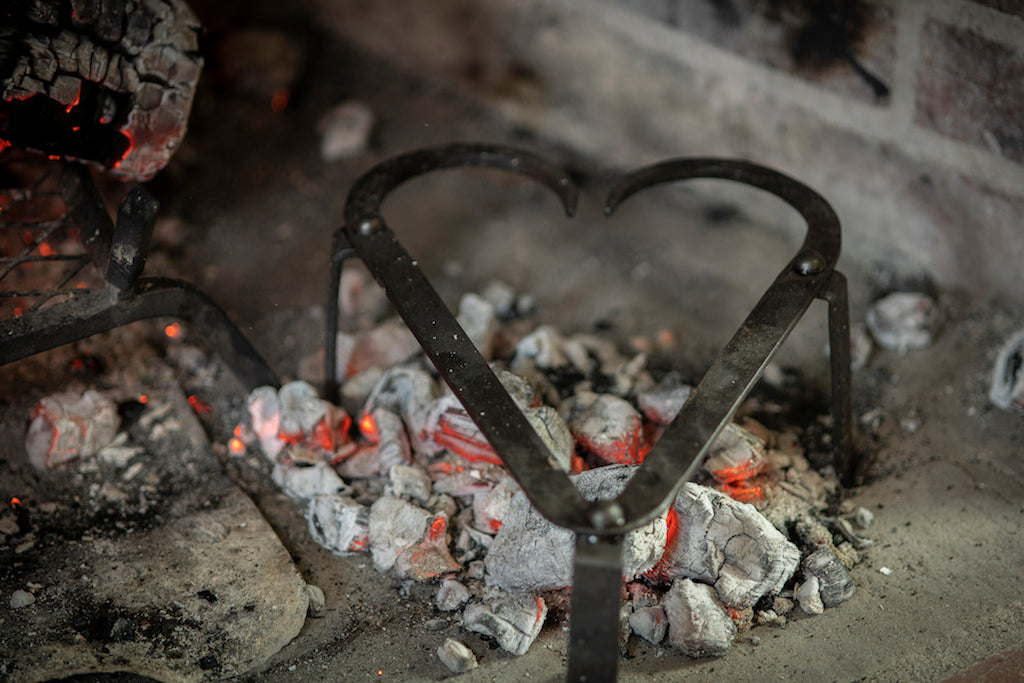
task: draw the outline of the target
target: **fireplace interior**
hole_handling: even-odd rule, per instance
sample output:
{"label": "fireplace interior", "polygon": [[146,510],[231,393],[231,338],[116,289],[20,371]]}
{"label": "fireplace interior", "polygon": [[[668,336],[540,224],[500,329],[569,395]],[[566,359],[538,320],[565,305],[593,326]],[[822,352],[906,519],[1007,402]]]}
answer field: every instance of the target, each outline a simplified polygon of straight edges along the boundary
{"label": "fireplace interior", "polygon": [[[511,173],[448,169],[399,186],[382,207],[389,224],[449,306],[500,281],[518,295],[519,310],[500,327],[512,341],[540,326],[601,338],[628,359],[644,352],[649,375],[695,384],[802,241],[805,227],[796,212],[757,190],[710,180],[653,188],[605,218],[604,199],[616,176],[640,166],[686,155],[744,158],[786,171],[832,201],[844,228],[840,268],[848,279],[853,328],[855,449],[870,464],[859,480],[828,500],[832,515],[873,517],[849,574],[857,591],[840,605],[741,628],[724,657],[698,658],[633,635],[622,644],[619,679],[1012,680],[1024,672],[1024,430],[1020,410],[1020,352],[1006,346],[1024,325],[1018,270],[1024,250],[1020,119],[1005,114],[1008,101],[1024,103],[1021,11],[999,2],[849,3],[840,20],[805,2],[598,2],[396,3],[389,10],[349,0],[308,0],[287,9],[269,2],[197,7],[203,68],[185,137],[167,167],[143,184],[91,170],[110,212],[137,185],[160,201],[145,273],[193,283],[225,311],[280,379],[321,385],[332,235],[342,224],[348,187],[373,165],[413,149],[470,141],[515,145],[565,167],[580,190],[577,214],[568,219],[555,196]],[[376,570],[368,553],[339,557],[315,541],[301,505],[287,495],[251,429],[249,389],[188,321],[160,318],[136,322],[0,367],[0,679],[18,680],[440,680],[455,676],[436,653],[448,637],[464,643],[479,663],[462,680],[559,680],[567,667],[569,598],[548,598],[545,624],[526,654],[515,656],[438,606],[439,580],[414,581]],[[829,374],[827,306],[812,305],[738,414],[798,436],[812,466],[829,474]],[[29,425],[44,397],[97,390],[118,413],[117,438],[98,454],[51,467],[34,467]],[[391,314],[372,278],[353,260],[342,286],[342,331],[370,330]],[[895,310],[887,330],[878,304],[893,293],[915,293],[936,307]],[[891,331],[912,318],[925,340]],[[950,99],[958,78],[974,86],[973,96]]]}

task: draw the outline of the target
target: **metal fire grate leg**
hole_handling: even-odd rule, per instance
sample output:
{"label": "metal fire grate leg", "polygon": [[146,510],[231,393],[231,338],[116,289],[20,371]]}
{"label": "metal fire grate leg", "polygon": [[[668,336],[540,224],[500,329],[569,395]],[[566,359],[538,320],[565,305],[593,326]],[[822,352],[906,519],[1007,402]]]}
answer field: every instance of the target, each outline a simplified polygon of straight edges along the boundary
{"label": "metal fire grate leg", "polygon": [[713,440],[726,425],[813,300],[828,300],[836,471],[848,485],[862,474],[852,451],[849,318],[845,278],[834,270],[840,251],[840,224],[826,200],[808,187],[780,173],[746,161],[700,158],[671,160],[627,174],[610,191],[606,205],[606,216],[634,193],[652,185],[691,178],[720,178],[764,189],[792,205],[807,222],[807,234],[798,253],[787,263],[696,387],[678,415],[616,499],[586,501],[565,473],[551,468],[547,449],[442,301],[380,214],[381,202],[392,189],[415,176],[444,168],[481,167],[502,169],[529,176],[552,190],[561,200],[568,215],[573,215],[577,191],[564,171],[534,155],[507,147],[480,145],[455,145],[412,152],[383,162],[358,179],[348,195],[344,226],[335,233],[328,296],[326,347],[327,396],[336,393],[335,341],[338,321],[337,300],[342,264],[347,258],[358,255],[382,287],[439,372],[535,506],[548,519],[577,533],[567,678],[573,681],[615,680],[618,657],[618,627],[624,534],[659,517],[701,462]]}

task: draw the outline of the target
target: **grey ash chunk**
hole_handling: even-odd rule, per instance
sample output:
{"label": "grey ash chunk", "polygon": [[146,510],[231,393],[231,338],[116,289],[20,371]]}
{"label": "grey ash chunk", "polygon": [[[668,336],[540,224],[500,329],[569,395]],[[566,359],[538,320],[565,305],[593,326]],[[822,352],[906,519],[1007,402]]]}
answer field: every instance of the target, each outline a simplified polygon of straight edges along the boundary
{"label": "grey ash chunk", "polygon": [[[488,551],[485,561],[488,583],[508,590],[541,591],[565,587],[572,584],[574,547],[573,532],[554,525],[533,508],[522,491],[514,495],[505,514],[502,525]],[[667,522],[664,514],[652,523],[627,534],[623,550],[624,572],[627,577],[635,577],[653,568],[661,557],[667,536]],[[623,490],[637,468],[629,466],[607,466],[588,471],[571,478],[586,499],[614,498]]]}
{"label": "grey ash chunk", "polygon": [[547,614],[547,606],[542,598],[524,593],[511,593],[480,603],[473,603],[467,606],[463,614],[463,624],[466,629],[493,637],[503,649],[517,656],[525,653],[539,634]]}
{"label": "grey ash chunk", "polygon": [[1024,412],[1024,330],[1020,330],[1005,343],[1000,350],[995,364],[989,397],[993,404],[1002,409]]}
{"label": "grey ash chunk", "polygon": [[182,142],[203,60],[198,54],[198,20],[183,0],[123,0],[116,2],[97,0],[29,0],[14,4],[0,30],[0,40],[7,45],[0,59],[0,138],[13,145],[64,157],[99,163],[120,177],[145,181],[162,169]]}
{"label": "grey ash chunk", "polygon": [[813,553],[804,559],[802,566],[804,576],[808,578],[812,576],[818,578],[821,601],[824,607],[834,607],[844,602],[853,596],[855,592],[855,585],[846,568],[835,554],[825,548]]}
{"label": "grey ash chunk", "polygon": [[667,580],[684,577],[702,581],[714,586],[719,598],[728,606],[739,609],[751,606],[763,595],[778,593],[799,564],[799,549],[773,526],[751,505],[739,502],[720,492],[688,482],[677,496],[674,507],[679,519],[679,533],[661,566]]}
{"label": "grey ash chunk", "polygon": [[732,641],[736,634],[736,626],[717,598],[713,589],[705,584],[684,579],[674,582],[672,589],[665,595],[662,603],[669,622],[667,642],[688,656],[695,658],[724,656],[730,650]]}

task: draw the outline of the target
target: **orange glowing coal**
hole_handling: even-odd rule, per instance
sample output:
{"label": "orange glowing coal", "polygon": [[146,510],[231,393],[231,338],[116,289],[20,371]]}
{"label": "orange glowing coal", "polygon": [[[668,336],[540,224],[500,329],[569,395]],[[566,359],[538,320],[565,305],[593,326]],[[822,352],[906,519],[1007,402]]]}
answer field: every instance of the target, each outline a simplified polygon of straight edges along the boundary
{"label": "orange glowing coal", "polygon": [[164,328],[164,332],[167,337],[172,339],[178,337],[181,333],[181,327],[180,323],[176,322],[169,324]]}
{"label": "orange glowing coal", "polygon": [[234,437],[229,440],[228,447],[230,453],[234,455],[240,455],[245,452],[245,444],[239,437]]}
{"label": "orange glowing coal", "polygon": [[763,463],[748,460],[738,465],[713,471],[712,475],[720,485],[719,489],[737,501],[751,503],[765,498],[765,492],[762,486],[752,485],[750,480],[762,471],[764,467]]}
{"label": "orange glowing coal", "polygon": [[364,414],[359,421],[359,429],[361,434],[373,443],[377,443],[379,439],[376,423],[370,414]]}
{"label": "orange glowing coal", "polygon": [[198,414],[203,415],[212,413],[212,407],[196,395],[189,395],[187,400],[190,407]]}
{"label": "orange glowing coal", "polygon": [[679,530],[679,518],[674,507],[670,507],[666,516],[667,531],[663,554],[655,566],[644,575],[644,577],[654,582],[663,583],[670,581],[666,571],[677,542]]}

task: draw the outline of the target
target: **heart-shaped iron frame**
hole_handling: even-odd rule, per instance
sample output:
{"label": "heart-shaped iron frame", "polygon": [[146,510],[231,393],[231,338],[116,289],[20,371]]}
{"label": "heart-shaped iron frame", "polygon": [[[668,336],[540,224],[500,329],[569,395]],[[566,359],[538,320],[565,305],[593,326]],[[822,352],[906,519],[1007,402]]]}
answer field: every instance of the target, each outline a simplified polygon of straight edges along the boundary
{"label": "heart-shaped iron frame", "polygon": [[841,243],[839,217],[817,192],[779,172],[746,161],[711,158],[676,158],[626,174],[610,190],[604,212],[608,216],[631,195],[651,185],[696,178],[726,179],[765,190],[793,206],[808,224],[801,248],[772,283],[691,394],[683,408],[616,499],[586,501],[565,472],[553,468],[547,448],[379,212],[386,195],[408,179],[437,170],[465,167],[502,169],[530,177],[556,193],[569,216],[573,216],[578,191],[564,170],[533,154],[501,145],[457,144],[411,152],[380,163],[355,182],[347,198],[344,226],[334,234],[327,310],[325,395],[337,397],[335,352],[338,321],[338,292],[343,261],[357,255],[380,285],[443,378],[539,512],[551,521],[577,533],[570,621],[568,681],[615,680],[617,668],[622,570],[622,540],[626,533],[653,520],[667,509],[680,487],[688,479],[813,300],[819,298],[828,301],[834,465],[846,485],[855,483],[863,474],[852,450],[849,311],[845,276],[835,270]]}

